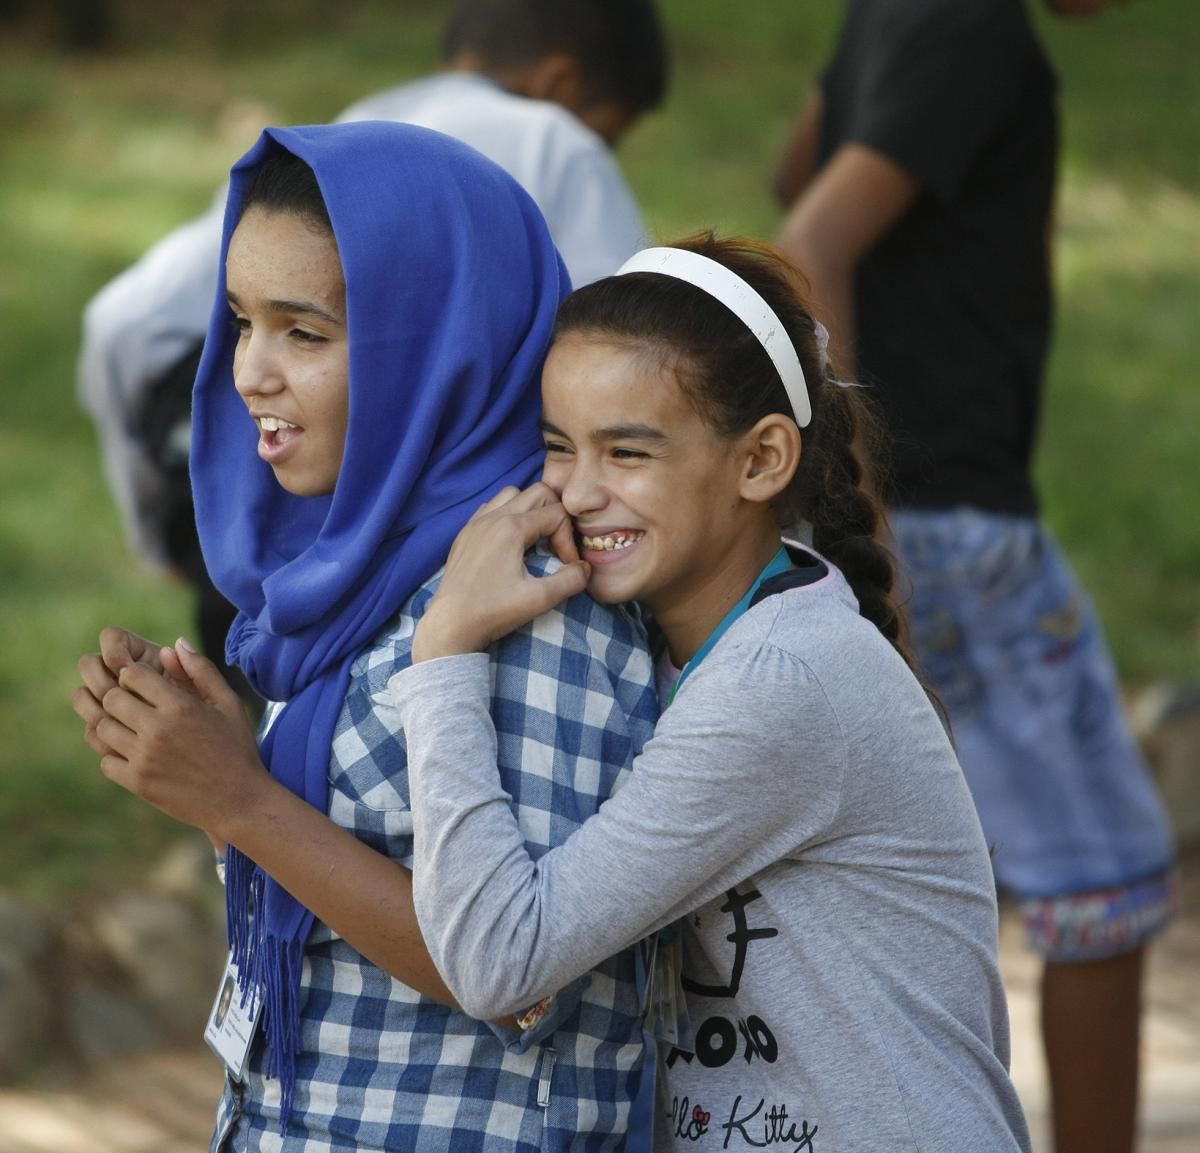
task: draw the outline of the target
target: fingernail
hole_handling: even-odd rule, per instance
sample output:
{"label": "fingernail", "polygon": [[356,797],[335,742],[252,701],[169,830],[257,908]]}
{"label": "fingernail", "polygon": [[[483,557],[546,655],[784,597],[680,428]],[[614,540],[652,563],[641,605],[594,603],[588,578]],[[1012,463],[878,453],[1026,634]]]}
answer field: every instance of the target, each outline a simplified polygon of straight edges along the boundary
{"label": "fingernail", "polygon": [[198,651],[183,637],[177,638],[176,647],[188,653],[194,654]]}

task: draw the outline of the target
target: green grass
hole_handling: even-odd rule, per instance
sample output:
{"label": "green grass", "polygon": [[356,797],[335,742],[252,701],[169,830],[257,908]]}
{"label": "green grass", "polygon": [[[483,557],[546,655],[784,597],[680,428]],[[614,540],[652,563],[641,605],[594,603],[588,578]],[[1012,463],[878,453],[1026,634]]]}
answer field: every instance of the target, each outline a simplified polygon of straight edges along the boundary
{"label": "green grass", "polygon": [[[291,3],[250,6],[116,4],[121,16],[116,48],[102,56],[68,56],[20,34],[0,38],[0,375],[4,383],[0,444],[0,870],[4,886],[59,905],[140,872],[178,830],[101,777],[69,706],[77,659],[107,622],[168,639],[191,628],[188,596],[129,557],[99,467],[92,428],[73,400],[80,309],[92,293],[167,230],[203,209],[232,160],[251,143],[261,122],[319,121],[368,92],[419,74],[435,62],[440,5],[424,2]],[[1200,416],[1195,366],[1200,363],[1200,74],[1193,65],[1200,24],[1194,0],[1154,0],[1077,27],[1039,16],[1062,77],[1064,96],[1064,185],[1056,250],[1061,305],[1038,466],[1047,515],[1100,605],[1125,679],[1134,683],[1200,673],[1200,487],[1195,462]],[[676,55],[670,105],[635,130],[621,157],[655,235],[664,239],[705,225],[770,237],[779,219],[768,186],[787,128],[836,33],[839,4],[663,0]]]}

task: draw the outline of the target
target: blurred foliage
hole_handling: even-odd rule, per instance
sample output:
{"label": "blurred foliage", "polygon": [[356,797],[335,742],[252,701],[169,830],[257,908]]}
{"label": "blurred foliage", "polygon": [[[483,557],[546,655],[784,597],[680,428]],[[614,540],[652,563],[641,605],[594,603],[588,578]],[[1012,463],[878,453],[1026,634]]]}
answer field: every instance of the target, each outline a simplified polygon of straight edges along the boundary
{"label": "blurred foliage", "polygon": [[[92,428],[73,398],[80,311],[89,296],[169,229],[204,209],[229,166],[267,123],[325,120],[356,98],[435,68],[442,5],[430,0],[261,1],[24,3],[0,0],[0,376],[6,386],[0,426],[0,831],[0,873],[5,885],[56,904],[81,899],[91,888],[135,875],[179,829],[102,778],[69,707],[77,658],[109,622],[169,640],[192,627],[186,592],[138,564],[125,550],[97,456]],[[1200,11],[1193,0],[1157,0],[1119,8],[1086,25],[1038,17],[1060,72],[1064,98],[1064,177],[1057,246],[1060,311],[1039,464],[1047,514],[1099,603],[1125,678],[1134,682],[1200,672],[1200,482],[1197,477],[1200,262]],[[675,60],[669,105],[637,127],[620,155],[655,236],[663,239],[707,225],[769,237],[779,221],[768,184],[787,129],[836,34],[841,4],[663,0]]]}

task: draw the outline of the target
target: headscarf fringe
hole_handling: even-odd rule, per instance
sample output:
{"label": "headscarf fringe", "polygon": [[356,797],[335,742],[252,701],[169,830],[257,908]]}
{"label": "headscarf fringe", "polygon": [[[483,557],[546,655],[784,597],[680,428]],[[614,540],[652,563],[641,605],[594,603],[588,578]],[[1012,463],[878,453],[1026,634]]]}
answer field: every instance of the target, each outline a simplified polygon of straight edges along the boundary
{"label": "headscarf fringe", "polygon": [[295,938],[280,938],[270,934],[261,944],[266,957],[266,972],[264,1022],[269,1048],[268,1077],[279,1077],[281,1094],[280,1133],[284,1134],[293,1107],[296,1073],[296,1059],[301,1051],[299,1009],[297,998],[303,953],[303,941]]}
{"label": "headscarf fringe", "polygon": [[251,978],[251,971],[258,961],[255,936],[252,931],[253,924],[259,920],[258,914],[262,899],[262,886],[261,871],[232,845],[227,850],[225,878],[227,934],[233,962],[237,966],[239,978],[238,983],[244,1009],[251,990],[257,987]]}
{"label": "headscarf fringe", "polygon": [[281,1080],[280,1133],[284,1133],[292,1112],[296,1077],[295,1059],[301,1051],[298,993],[304,938],[273,933],[264,914],[265,874],[246,857],[230,845],[226,868],[226,920],[233,962],[237,967],[241,1007],[246,1007],[254,991],[261,991],[264,1007],[264,1027],[267,1039],[267,1076]]}

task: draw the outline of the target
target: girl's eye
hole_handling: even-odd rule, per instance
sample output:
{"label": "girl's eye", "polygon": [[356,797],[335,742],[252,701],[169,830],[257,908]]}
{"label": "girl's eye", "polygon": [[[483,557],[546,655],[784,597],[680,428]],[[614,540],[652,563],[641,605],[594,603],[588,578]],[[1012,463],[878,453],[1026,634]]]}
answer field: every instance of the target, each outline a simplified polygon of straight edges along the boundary
{"label": "girl's eye", "polygon": [[615,459],[630,460],[647,459],[649,455],[644,452],[627,448],[614,448],[612,454]]}
{"label": "girl's eye", "polygon": [[570,451],[568,447],[562,443],[556,442],[546,441],[544,445],[546,452],[554,454],[565,454]]}
{"label": "girl's eye", "polygon": [[231,326],[240,339],[249,333],[251,324],[247,317],[234,315],[230,320]]}
{"label": "girl's eye", "polygon": [[293,339],[303,343],[318,344],[327,342],[327,338],[319,334],[306,330],[298,328],[293,328],[290,334]]}

